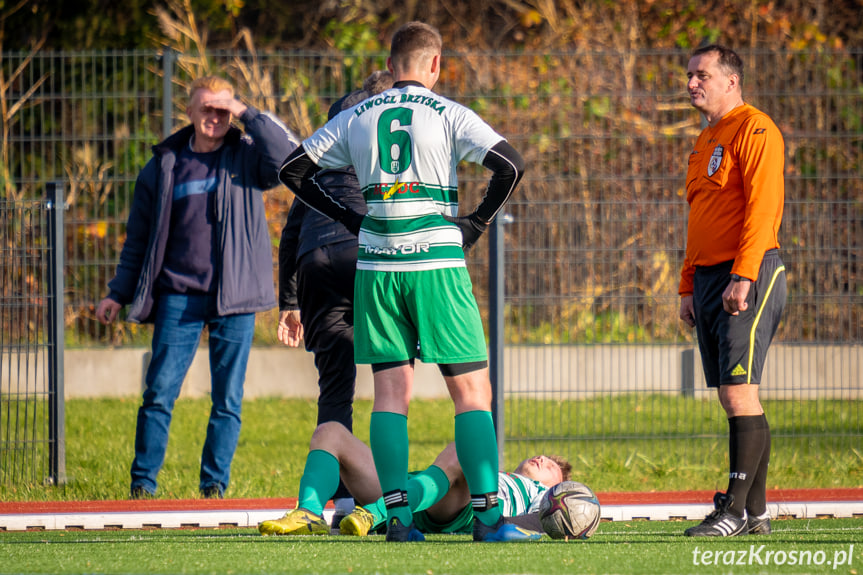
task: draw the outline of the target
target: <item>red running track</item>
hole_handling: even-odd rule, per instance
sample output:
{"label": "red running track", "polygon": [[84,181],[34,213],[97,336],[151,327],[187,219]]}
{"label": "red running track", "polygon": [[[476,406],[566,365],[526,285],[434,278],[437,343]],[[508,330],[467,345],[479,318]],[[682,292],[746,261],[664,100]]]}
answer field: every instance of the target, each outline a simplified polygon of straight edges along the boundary
{"label": "red running track", "polygon": [[[178,500],[164,499],[142,500],[62,501],[24,502],[0,502],[0,514],[91,513],[166,511],[245,510],[266,509],[294,509],[298,500],[294,498],[244,499],[194,499]],[[596,493],[601,505],[623,505],[712,503],[714,491],[672,491],[668,492],[642,492]],[[769,503],[844,501],[863,501],[863,488],[839,488],[835,489],[786,489],[768,490],[767,497]]]}

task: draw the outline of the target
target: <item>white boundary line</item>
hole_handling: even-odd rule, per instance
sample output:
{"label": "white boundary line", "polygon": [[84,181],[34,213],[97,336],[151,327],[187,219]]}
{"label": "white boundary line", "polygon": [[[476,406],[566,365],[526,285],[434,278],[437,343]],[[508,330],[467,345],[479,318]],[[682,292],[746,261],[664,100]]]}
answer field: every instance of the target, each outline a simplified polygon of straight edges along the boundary
{"label": "white boundary line", "polygon": [[[196,527],[201,528],[230,527],[256,527],[259,522],[280,517],[285,513],[285,509],[262,509],[256,510],[157,511],[151,512],[41,513],[37,514],[0,514],[0,531],[51,530],[80,529],[86,530]],[[601,515],[604,520],[616,521],[647,520],[701,520],[714,508],[710,504],[643,504],[639,505],[602,505]],[[863,501],[770,503],[767,508],[773,518],[863,517]],[[324,516],[330,523],[333,509],[325,509]]]}
{"label": "white boundary line", "polygon": [[[283,508],[269,510],[246,510],[164,511],[126,512],[58,513],[0,515],[0,531],[21,531],[35,529],[54,530],[75,529],[92,530],[115,529],[170,528],[197,527],[255,527],[259,522],[280,517],[286,512]],[[332,510],[327,510],[324,515],[332,516]]]}
{"label": "white boundary line", "polygon": [[[614,521],[627,521],[639,519],[654,520],[700,520],[713,510],[715,506],[708,504],[644,504],[642,505],[605,505],[601,507],[601,515],[603,519]],[[814,518],[829,517],[840,518],[863,517],[863,501],[827,501],[823,502],[802,502],[768,503],[768,511],[772,518]]]}

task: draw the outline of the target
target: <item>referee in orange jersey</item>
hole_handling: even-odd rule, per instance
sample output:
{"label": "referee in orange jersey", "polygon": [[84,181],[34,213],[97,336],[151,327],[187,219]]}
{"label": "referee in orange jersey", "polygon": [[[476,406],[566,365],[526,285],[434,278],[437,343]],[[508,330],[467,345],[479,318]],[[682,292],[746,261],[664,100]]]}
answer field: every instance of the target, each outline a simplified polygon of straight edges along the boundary
{"label": "referee in orange jersey", "polygon": [[680,319],[695,329],[708,388],[718,388],[718,397],[729,421],[729,479],[727,492],[714,495],[715,509],[699,525],[686,529],[686,536],[728,536],[771,533],[766,503],[766,482],[770,449],[770,429],[759,399],[758,388],[767,351],[781,318],[786,298],[785,269],[778,252],[778,236],[784,204],[784,140],[778,128],[766,114],[744,102],[742,94],[743,64],[737,53],[719,44],[696,49],[688,63],[687,87],[692,106],[702,113],[707,123],[689,157],[686,181],[687,198],[690,208],[685,259],[680,280]]}

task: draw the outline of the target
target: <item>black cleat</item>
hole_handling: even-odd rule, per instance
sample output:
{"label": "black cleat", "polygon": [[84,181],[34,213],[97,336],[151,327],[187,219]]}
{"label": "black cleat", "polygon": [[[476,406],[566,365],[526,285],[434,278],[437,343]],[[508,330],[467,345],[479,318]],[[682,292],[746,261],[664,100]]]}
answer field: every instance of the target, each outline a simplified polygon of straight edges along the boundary
{"label": "black cleat", "polygon": [[155,494],[147,490],[141,486],[133,486],[130,490],[130,494],[129,499],[134,500],[147,500],[155,498]]}
{"label": "black cleat", "polygon": [[223,499],[223,494],[218,485],[209,485],[200,490],[200,494],[202,498],[207,499]]}
{"label": "black cleat", "polygon": [[733,495],[717,492],[714,497],[715,510],[710,513],[700,524],[689,528],[683,534],[692,537],[712,536],[719,537],[728,537],[747,534],[747,519],[731,513],[729,509],[733,501]]}
{"label": "black cleat", "polygon": [[386,542],[418,542],[425,541],[425,537],[415,526],[413,522],[406,526],[402,524],[399,519],[396,517],[387,522]]}
{"label": "black cleat", "polygon": [[767,535],[772,533],[769,513],[765,511],[762,515],[756,516],[747,516],[747,534],[754,535]]}
{"label": "black cleat", "polygon": [[332,529],[339,529],[340,524],[343,519],[349,515],[346,513],[334,513],[331,520],[330,527]]}

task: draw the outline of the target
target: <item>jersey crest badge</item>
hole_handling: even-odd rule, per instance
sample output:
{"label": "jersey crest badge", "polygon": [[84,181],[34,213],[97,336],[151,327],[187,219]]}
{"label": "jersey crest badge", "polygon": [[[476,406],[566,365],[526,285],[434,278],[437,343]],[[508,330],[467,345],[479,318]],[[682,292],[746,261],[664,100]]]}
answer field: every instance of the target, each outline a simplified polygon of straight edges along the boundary
{"label": "jersey crest badge", "polygon": [[707,168],[707,173],[708,177],[712,176],[716,173],[720,166],[722,161],[723,153],[724,149],[721,145],[717,145],[712,154]]}

